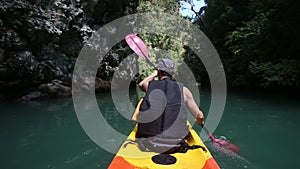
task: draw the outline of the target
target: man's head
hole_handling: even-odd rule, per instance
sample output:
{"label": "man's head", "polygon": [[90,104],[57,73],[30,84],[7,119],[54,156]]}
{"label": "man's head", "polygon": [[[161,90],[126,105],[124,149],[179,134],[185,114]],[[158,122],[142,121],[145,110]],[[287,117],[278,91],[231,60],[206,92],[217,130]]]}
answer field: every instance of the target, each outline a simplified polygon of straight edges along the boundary
{"label": "man's head", "polygon": [[169,59],[163,59],[161,60],[156,64],[156,68],[160,73],[164,75],[171,76],[175,73],[175,66],[173,61]]}

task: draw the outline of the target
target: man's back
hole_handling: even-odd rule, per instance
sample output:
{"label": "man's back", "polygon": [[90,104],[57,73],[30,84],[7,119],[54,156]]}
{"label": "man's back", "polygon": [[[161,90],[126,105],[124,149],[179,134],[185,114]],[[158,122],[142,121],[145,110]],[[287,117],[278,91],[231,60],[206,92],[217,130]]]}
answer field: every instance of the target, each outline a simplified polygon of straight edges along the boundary
{"label": "man's back", "polygon": [[163,80],[151,81],[148,88],[146,95],[140,109],[140,112],[138,118],[139,125],[138,132],[139,137],[148,137],[155,136],[159,134],[163,137],[170,138],[181,138],[185,137],[188,133],[186,124],[187,120],[187,114],[185,105],[184,101],[183,90],[183,85],[167,78]]}

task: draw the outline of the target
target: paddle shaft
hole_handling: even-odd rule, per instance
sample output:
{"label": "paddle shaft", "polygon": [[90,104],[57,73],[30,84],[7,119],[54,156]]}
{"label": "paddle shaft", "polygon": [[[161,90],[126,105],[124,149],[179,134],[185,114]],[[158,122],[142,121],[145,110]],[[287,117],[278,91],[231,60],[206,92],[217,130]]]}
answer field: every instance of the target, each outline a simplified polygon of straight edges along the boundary
{"label": "paddle shaft", "polygon": [[156,70],[157,70],[156,66],[146,57],[141,56],[144,58],[146,58],[146,59],[148,63],[149,64]]}
{"label": "paddle shaft", "polygon": [[210,133],[208,129],[203,125],[200,126],[204,129],[204,130],[209,136],[214,143],[216,140],[214,136],[213,137],[212,133]]}

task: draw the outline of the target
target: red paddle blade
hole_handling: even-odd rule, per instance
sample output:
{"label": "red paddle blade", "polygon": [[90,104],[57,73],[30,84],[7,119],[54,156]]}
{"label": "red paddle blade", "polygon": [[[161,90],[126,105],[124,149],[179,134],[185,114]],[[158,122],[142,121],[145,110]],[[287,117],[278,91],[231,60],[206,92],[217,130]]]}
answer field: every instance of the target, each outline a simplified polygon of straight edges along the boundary
{"label": "red paddle blade", "polygon": [[240,148],[239,147],[235,145],[230,143],[228,147],[228,148],[234,152],[239,152],[240,150]]}
{"label": "red paddle blade", "polygon": [[208,130],[204,125],[201,125],[202,127],[209,136],[213,142],[215,146],[216,147],[221,151],[227,154],[230,154],[235,153],[241,150],[240,149],[238,146],[237,146],[231,143],[224,139],[216,139]]}
{"label": "red paddle blade", "polygon": [[240,148],[237,146],[225,140],[221,139],[216,139],[212,141],[217,144],[218,144],[218,145],[230,150],[234,152],[236,152],[240,151]]}
{"label": "red paddle blade", "polygon": [[130,34],[125,37],[125,40],[131,49],[139,56],[144,57],[149,61],[151,62],[151,61],[148,55],[148,49],[147,47],[141,38],[134,34]]}

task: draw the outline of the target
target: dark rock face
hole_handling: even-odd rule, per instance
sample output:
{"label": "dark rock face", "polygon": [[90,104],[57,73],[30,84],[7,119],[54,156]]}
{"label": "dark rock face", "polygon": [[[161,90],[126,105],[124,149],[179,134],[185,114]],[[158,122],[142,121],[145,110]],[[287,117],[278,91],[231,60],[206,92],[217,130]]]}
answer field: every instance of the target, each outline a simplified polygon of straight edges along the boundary
{"label": "dark rock face", "polygon": [[[15,92],[21,94],[30,92],[28,98],[35,98],[44,95],[45,91],[41,92],[41,85],[52,83],[56,79],[62,82],[65,86],[70,87],[74,65],[77,57],[83,45],[92,33],[108,22],[123,16],[134,12],[138,4],[138,0],[75,0],[71,1],[59,0],[52,0],[48,1],[42,0],[13,0],[1,0],[0,5],[0,93],[4,93]],[[113,73],[120,60],[126,58],[128,52],[122,44],[116,47],[108,54],[103,63],[99,66],[99,70],[97,74],[101,81],[110,80]],[[106,89],[108,83],[101,83],[95,87]],[[54,89],[52,88],[46,91],[51,95]],[[56,96],[65,95],[59,92]]]}
{"label": "dark rock face", "polygon": [[21,97],[20,100],[25,101],[26,101],[43,97],[61,97],[70,96],[71,94],[71,88],[63,84],[63,82],[58,80],[52,80],[54,81],[45,84],[41,84],[37,89],[37,90],[31,92],[26,95]]}

